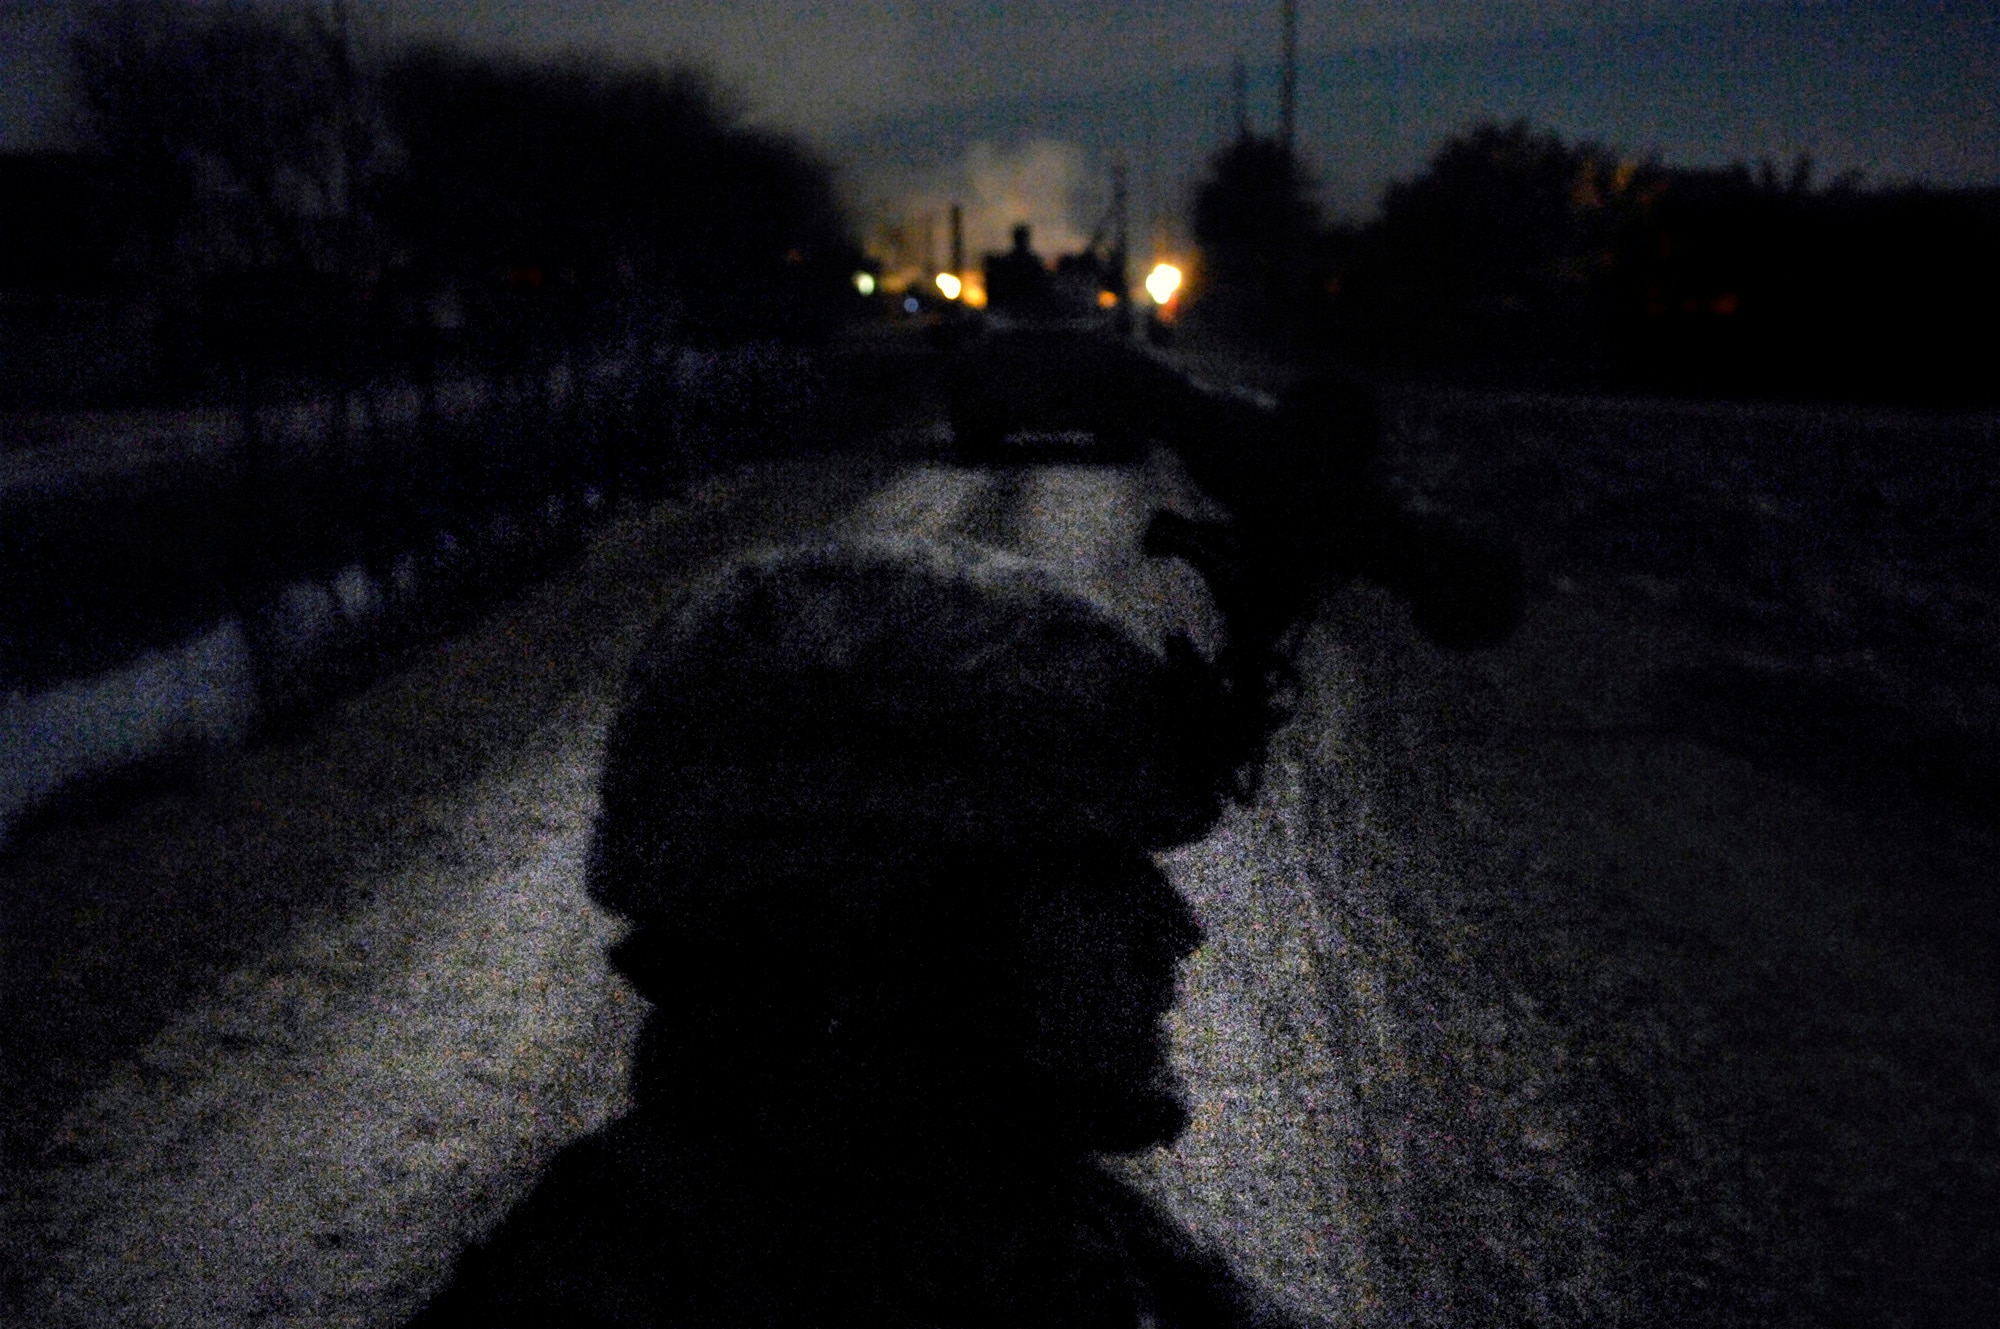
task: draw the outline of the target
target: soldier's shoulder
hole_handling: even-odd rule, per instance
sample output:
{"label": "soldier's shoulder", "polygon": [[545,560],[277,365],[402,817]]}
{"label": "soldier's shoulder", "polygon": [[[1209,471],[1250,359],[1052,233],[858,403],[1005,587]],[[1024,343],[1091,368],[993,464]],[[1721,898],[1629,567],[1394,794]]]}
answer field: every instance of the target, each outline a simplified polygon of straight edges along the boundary
{"label": "soldier's shoulder", "polygon": [[543,1326],[582,1329],[655,1329],[692,1323],[692,1281],[680,1236],[671,1159],[638,1132],[615,1125],[566,1147],[550,1164],[528,1196],[514,1207],[496,1230],[461,1253],[450,1282],[405,1329],[529,1329]]}
{"label": "soldier's shoulder", "polygon": [[1145,1293],[1156,1329],[1299,1329],[1299,1323],[1272,1296],[1236,1270],[1222,1252],[1126,1182],[1094,1167],[1085,1181],[1086,1201],[1117,1229]]}

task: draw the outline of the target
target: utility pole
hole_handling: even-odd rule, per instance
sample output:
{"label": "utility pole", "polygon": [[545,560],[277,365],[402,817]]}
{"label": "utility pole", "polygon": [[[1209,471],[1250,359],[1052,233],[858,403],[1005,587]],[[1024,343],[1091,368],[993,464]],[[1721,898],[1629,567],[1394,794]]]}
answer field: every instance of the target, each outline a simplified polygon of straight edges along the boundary
{"label": "utility pole", "polygon": [[1236,140],[1240,142],[1249,139],[1251,131],[1248,108],[1246,67],[1240,52],[1235,58],[1232,71],[1233,108]]}
{"label": "utility pole", "polygon": [[965,267],[962,206],[954,202],[950,208],[950,272],[962,278]]}
{"label": "utility pole", "polygon": [[1294,144],[1297,59],[1297,0],[1282,0],[1282,69],[1280,95],[1280,139],[1287,153],[1291,152]]}
{"label": "utility pole", "polygon": [[352,465],[349,417],[357,333],[360,320],[355,249],[357,230],[354,215],[357,193],[354,178],[358,165],[354,133],[354,73],[347,0],[331,0],[329,45],[334,83],[337,213],[334,263],[336,298],[338,303],[333,434],[345,465]]}
{"label": "utility pole", "polygon": [[1132,329],[1130,314],[1130,285],[1128,271],[1128,215],[1126,166],[1122,158],[1113,165],[1112,245],[1109,261],[1109,276],[1117,299],[1116,315],[1119,335],[1129,335]]}

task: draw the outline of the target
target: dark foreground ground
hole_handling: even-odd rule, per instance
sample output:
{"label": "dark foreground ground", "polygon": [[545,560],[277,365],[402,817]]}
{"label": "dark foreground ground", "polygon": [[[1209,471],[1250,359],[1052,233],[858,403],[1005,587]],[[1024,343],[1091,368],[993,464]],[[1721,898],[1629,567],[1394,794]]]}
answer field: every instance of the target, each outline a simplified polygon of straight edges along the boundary
{"label": "dark foreground ground", "polygon": [[[1991,787],[2000,638],[1992,423],[1794,409],[1426,396],[1396,401],[1393,458],[1404,479],[1439,506],[1486,517],[1524,539],[1535,595],[1519,638],[1492,654],[1445,658],[1414,643],[1375,591],[1350,591],[1327,621],[1352,673],[1358,743],[1347,828],[1351,882],[1378,875],[1348,911],[1360,934],[1414,957],[1390,1001],[1423,1065],[1377,1108],[1403,1156],[1383,1177],[1409,1197],[1386,1264],[1415,1320],[1432,1324],[1558,1320],[1654,1324],[1987,1325],[2000,1322],[2000,862]],[[1537,1154],[1568,1154],[1589,1203],[1537,1168]],[[1524,1107],[1560,1102],[1548,1138],[1518,1127]],[[1538,1237],[1495,1244],[1495,1217],[1510,1212]]]}

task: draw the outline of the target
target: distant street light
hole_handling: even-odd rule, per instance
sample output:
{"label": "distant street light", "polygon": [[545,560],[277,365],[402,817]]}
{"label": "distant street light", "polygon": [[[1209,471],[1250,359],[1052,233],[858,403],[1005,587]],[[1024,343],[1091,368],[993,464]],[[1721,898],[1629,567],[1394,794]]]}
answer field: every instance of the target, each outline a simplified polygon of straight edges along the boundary
{"label": "distant street light", "polygon": [[962,283],[956,275],[948,272],[942,272],[936,275],[935,281],[938,288],[948,300],[957,300],[960,296],[962,289]]}
{"label": "distant street light", "polygon": [[874,275],[866,271],[856,271],[853,276],[853,283],[858,293],[864,297],[873,296],[877,285]]}
{"label": "distant street light", "polygon": [[1182,284],[1183,274],[1179,268],[1169,263],[1159,263],[1145,279],[1145,288],[1155,304],[1164,306],[1170,301]]}

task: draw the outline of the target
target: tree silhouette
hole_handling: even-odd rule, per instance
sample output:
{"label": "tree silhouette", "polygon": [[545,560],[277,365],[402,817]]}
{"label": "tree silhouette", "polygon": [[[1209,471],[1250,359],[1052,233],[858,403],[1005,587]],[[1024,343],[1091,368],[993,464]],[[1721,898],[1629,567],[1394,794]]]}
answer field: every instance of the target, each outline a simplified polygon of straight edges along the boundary
{"label": "tree silhouette", "polygon": [[636,288],[650,289],[702,333],[721,335],[801,329],[845,277],[852,249],[827,171],[795,143],[740,128],[734,107],[697,71],[610,66],[573,57],[540,63],[481,57],[432,46],[393,61],[384,78],[391,118],[407,159],[392,196],[396,228],[432,273],[521,305],[523,296],[544,308],[542,334],[572,338]]}
{"label": "tree silhouette", "polygon": [[1350,338],[1374,344],[1407,363],[1448,363],[1472,374],[1555,379],[1595,364],[1602,305],[1620,253],[1629,248],[1657,187],[1659,171],[1588,144],[1572,145],[1518,121],[1509,125],[1482,124],[1445,141],[1423,173],[1386,191],[1380,220],[1349,238],[1341,267],[1345,322]]}
{"label": "tree silhouette", "polygon": [[357,276],[380,263],[384,240],[367,211],[369,187],[387,165],[388,151],[342,22],[317,9],[120,1],[97,9],[74,45],[74,64],[89,141],[109,162],[126,222],[121,256],[175,306],[198,309],[203,340],[213,354],[270,363],[338,360],[351,349]]}
{"label": "tree silhouette", "polygon": [[1304,303],[1304,272],[1324,224],[1308,179],[1290,148],[1279,140],[1245,133],[1216,153],[1194,197],[1194,229],[1209,282],[1257,326],[1269,331],[1290,328]]}
{"label": "tree silhouette", "polygon": [[856,254],[827,169],[795,142],[742,126],[737,106],[695,70],[624,66],[577,56],[537,61],[473,55],[445,46],[359,51],[340,9],[117,0],[96,10],[73,51],[90,144],[109,165],[126,222],[120,253],[168,311],[192,311],[164,337],[213,373],[220,366],[350,376],[365,328],[425,322],[420,306],[444,289],[453,291],[489,352],[518,364],[629,324],[636,310],[676,309],[684,335],[717,338],[813,334],[834,317]]}
{"label": "tree silhouette", "polygon": [[1964,317],[2000,297],[2000,192],[1906,188],[1866,191],[1850,176],[1815,189],[1809,159],[1783,172],[1773,164],[1692,170],[1629,160],[1594,144],[1572,144],[1519,123],[1478,125],[1448,140],[1420,175],[1389,188],[1379,220],[1336,237],[1334,323],[1344,352],[1379,369],[1481,381],[1734,395],[1881,397],[1909,400],[1991,400],[1991,322]]}

